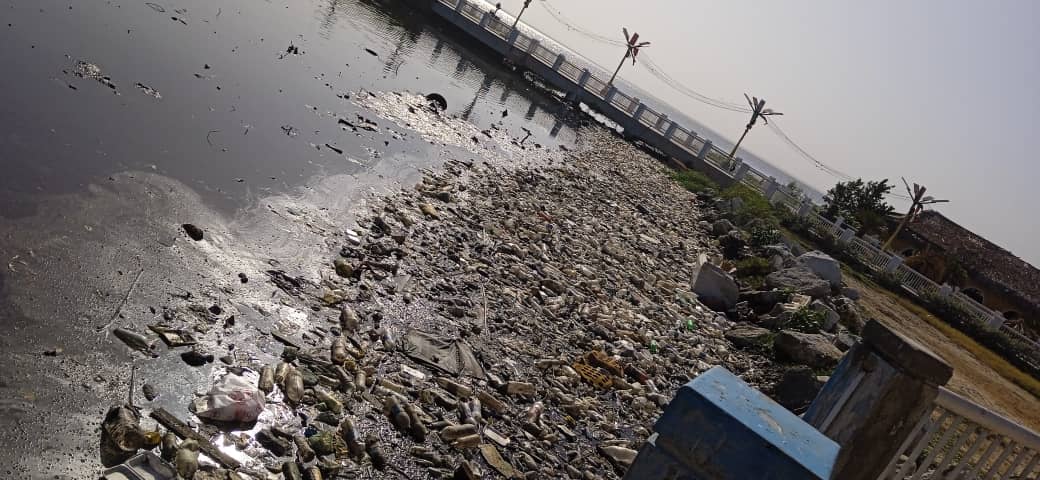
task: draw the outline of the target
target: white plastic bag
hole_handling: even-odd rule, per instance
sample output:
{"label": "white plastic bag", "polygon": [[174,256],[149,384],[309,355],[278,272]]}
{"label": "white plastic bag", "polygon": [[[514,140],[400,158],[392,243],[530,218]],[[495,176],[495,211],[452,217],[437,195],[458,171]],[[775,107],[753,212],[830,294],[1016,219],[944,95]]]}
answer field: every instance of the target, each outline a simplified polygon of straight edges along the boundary
{"label": "white plastic bag", "polygon": [[195,415],[205,419],[224,422],[249,423],[255,421],[264,409],[265,403],[265,397],[263,393],[244,377],[232,374],[227,374],[210,389],[206,396],[204,409],[198,410]]}

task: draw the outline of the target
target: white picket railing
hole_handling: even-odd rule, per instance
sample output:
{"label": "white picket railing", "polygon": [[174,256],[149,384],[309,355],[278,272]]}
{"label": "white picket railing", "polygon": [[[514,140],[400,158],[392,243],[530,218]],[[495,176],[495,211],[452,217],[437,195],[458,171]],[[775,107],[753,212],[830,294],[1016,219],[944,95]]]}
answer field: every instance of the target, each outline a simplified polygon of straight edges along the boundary
{"label": "white picket railing", "polygon": [[907,438],[879,480],[936,479],[950,480],[1033,479],[1040,477],[1040,435],[1014,422],[941,387],[932,412],[920,420],[913,434]]}

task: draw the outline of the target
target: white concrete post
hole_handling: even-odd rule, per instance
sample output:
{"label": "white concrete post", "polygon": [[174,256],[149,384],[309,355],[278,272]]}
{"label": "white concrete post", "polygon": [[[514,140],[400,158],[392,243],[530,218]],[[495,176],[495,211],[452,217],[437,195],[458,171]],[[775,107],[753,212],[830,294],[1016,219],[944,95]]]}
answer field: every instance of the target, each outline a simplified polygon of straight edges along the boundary
{"label": "white concrete post", "polygon": [[750,166],[741,162],[742,163],[738,164],[736,170],[734,171],[733,178],[735,181],[740,182],[746,175],[750,168]]}
{"label": "white concrete post", "polygon": [[609,87],[604,99],[607,103],[610,103],[617,92],[617,89],[611,85]]}
{"label": "white concrete post", "polygon": [[776,191],[778,187],[778,183],[774,177],[770,176],[766,181],[766,183],[763,187],[763,194],[767,200],[771,200]]}
{"label": "white concrete post", "polygon": [[945,283],[943,283],[938,290],[938,295],[943,298],[946,298],[952,295],[953,291],[953,287]]}
{"label": "white concrete post", "polygon": [[631,113],[638,108],[638,107],[641,103],[641,100],[637,97],[633,97],[631,101],[631,105],[632,105],[628,110],[629,113]]}
{"label": "white concrete post", "polygon": [[456,12],[461,12],[461,11],[468,2],[467,0],[458,0],[458,2],[455,9]]}
{"label": "white concrete post", "polygon": [[580,75],[578,80],[578,84],[580,87],[584,87],[591,75],[591,74],[588,69],[583,69],[582,73]]}
{"label": "white concrete post", "polygon": [[833,223],[838,228],[842,228],[844,223],[844,218],[841,216],[837,216]]}
{"label": "white concrete post", "polygon": [[553,71],[558,71],[564,62],[565,61],[565,57],[563,53],[559,53],[552,67]]}
{"label": "white concrete post", "polygon": [[672,121],[666,130],[664,134],[665,137],[671,139],[673,136],[678,126],[674,121]]}
{"label": "white concrete post", "polygon": [[480,28],[486,28],[492,16],[493,16],[491,12],[487,11],[485,11],[483,15],[479,24]]}
{"label": "white concrete post", "polygon": [[704,144],[699,152],[698,151],[697,158],[703,162],[706,158],[710,150],[711,150],[712,144],[711,140],[705,140]]}
{"label": "white concrete post", "polygon": [[999,312],[993,312],[992,316],[991,316],[986,325],[988,329],[995,330],[999,330],[1004,323],[1005,319]]}
{"label": "white concrete post", "polygon": [[507,43],[511,45],[515,44],[520,35],[519,30],[515,29],[512,29],[507,37]]}
{"label": "white concrete post", "polygon": [[645,110],[646,106],[641,102],[639,102],[636,107],[634,113],[633,111],[632,118],[633,118],[638,122],[642,112]]}
{"label": "white concrete post", "polygon": [[807,216],[813,207],[812,203],[807,199],[803,198],[801,203],[798,209],[797,214],[798,217],[803,217]]}
{"label": "white concrete post", "polygon": [[839,235],[838,242],[840,244],[846,244],[850,242],[855,235],[855,231],[849,228],[845,228],[840,236]]}
{"label": "white concrete post", "polygon": [[903,262],[903,258],[898,255],[893,254],[888,260],[884,266],[883,271],[887,273],[894,273]]}

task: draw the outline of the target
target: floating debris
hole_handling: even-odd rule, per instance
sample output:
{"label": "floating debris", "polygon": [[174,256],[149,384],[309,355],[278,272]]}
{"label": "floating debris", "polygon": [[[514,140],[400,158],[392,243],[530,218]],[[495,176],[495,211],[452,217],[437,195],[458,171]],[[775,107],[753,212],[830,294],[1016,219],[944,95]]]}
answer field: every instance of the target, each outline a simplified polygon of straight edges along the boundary
{"label": "floating debris", "polygon": [[135,84],[142,92],[158,100],[162,100],[162,95],[156,90],[139,82]]}

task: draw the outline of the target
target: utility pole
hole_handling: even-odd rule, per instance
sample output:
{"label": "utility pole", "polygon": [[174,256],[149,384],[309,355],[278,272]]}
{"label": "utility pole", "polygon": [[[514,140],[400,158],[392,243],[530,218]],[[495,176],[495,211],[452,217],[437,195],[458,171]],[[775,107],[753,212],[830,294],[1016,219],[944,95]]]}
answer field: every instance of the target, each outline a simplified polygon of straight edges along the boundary
{"label": "utility pole", "polygon": [[520,19],[523,14],[529,6],[533,0],[525,0],[523,6],[521,10],[516,17],[512,26],[511,25],[511,30],[514,30]]}
{"label": "utility pole", "polygon": [[630,37],[627,28],[623,27],[623,32],[626,42],[626,51],[617,68],[607,83],[607,87],[611,85],[622,67],[627,58],[631,57],[633,65],[635,64],[637,55],[640,48],[645,48],[649,46],[651,42],[643,42],[637,43],[640,35],[637,33],[633,33]]}
{"label": "utility pole", "polygon": [[887,250],[906,224],[916,219],[923,210],[925,205],[929,205],[937,203],[946,203],[950,200],[944,200],[936,199],[930,196],[924,196],[926,190],[925,186],[914,183],[912,191],[909,185],[905,179],[901,177],[908,194],[911,197],[912,203],[906,215],[904,215],[897,227],[882,247],[882,250]]}
{"label": "utility pole", "polygon": [[755,124],[758,118],[761,117],[764,123],[768,124],[767,116],[776,115],[783,115],[783,113],[773,111],[773,110],[764,108],[765,100],[754,97],[749,97],[746,93],[744,95],[752,109],[752,116],[743,133],[729,155],[732,159],[733,158],[742,142],[750,130]]}

